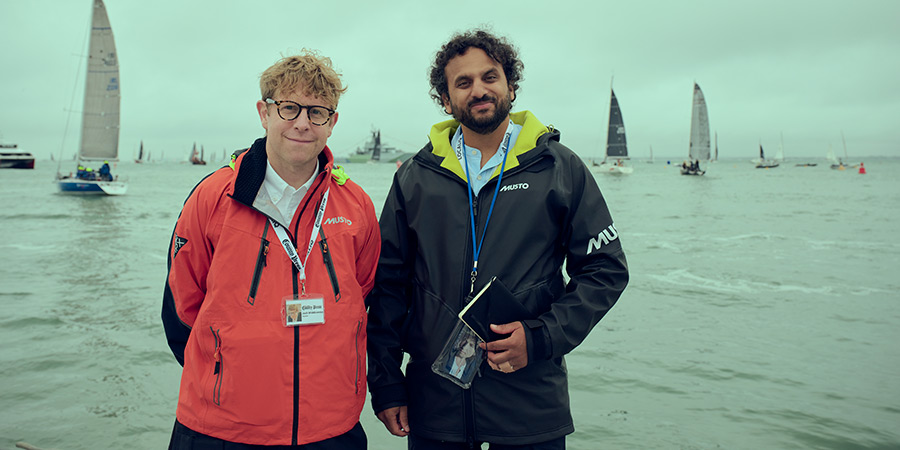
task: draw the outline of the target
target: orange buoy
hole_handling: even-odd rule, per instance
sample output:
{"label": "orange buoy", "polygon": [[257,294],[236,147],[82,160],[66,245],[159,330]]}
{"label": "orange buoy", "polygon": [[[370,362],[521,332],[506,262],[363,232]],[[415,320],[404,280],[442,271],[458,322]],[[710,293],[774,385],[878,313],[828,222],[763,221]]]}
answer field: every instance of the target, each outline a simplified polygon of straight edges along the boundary
{"label": "orange buoy", "polygon": [[866,170],[863,163],[861,161],[858,173],[861,174],[866,174]]}

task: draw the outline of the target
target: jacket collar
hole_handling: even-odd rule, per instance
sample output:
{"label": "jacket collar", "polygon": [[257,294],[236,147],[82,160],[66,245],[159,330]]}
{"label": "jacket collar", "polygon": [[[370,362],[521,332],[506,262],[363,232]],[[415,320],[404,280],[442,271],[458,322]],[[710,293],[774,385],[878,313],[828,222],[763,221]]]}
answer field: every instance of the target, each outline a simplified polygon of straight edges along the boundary
{"label": "jacket collar", "polygon": [[[267,167],[266,138],[262,137],[256,140],[249,149],[238,156],[235,165],[236,176],[234,186],[233,198],[247,205],[252,205],[258,194],[264,181]],[[334,160],[331,150],[326,146],[318,156],[319,167],[325,174],[325,179],[331,178]],[[310,190],[317,190],[322,183],[318,181],[320,175],[316,174]]]}
{"label": "jacket collar", "polygon": [[[523,160],[522,155],[537,146],[539,138],[551,130],[544,125],[528,110],[509,114],[511,119],[515,123],[523,127],[512,149],[507,153],[506,166],[507,170],[514,168],[521,164]],[[460,123],[454,119],[434,124],[428,136],[432,146],[432,154],[441,160],[439,165],[465,180],[464,170],[455,156],[450,142]],[[499,175],[501,167],[499,165],[492,174],[492,178]]]}

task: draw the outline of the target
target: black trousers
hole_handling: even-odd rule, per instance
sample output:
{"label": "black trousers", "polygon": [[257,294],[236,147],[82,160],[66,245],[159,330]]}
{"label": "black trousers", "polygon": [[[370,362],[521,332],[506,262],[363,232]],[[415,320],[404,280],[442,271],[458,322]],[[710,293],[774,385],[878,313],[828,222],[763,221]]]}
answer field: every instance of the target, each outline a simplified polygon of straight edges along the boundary
{"label": "black trousers", "polygon": [[[469,450],[474,449],[478,450],[482,449],[482,442],[475,442],[472,447],[468,443],[437,441],[408,435],[408,450]],[[565,436],[541,443],[522,445],[506,445],[490,443],[487,450],[565,450],[566,446],[565,441]]]}
{"label": "black trousers", "polygon": [[309,450],[365,450],[367,446],[367,438],[362,426],[359,422],[347,433],[321,441],[303,445],[292,446],[288,445],[266,446],[229,442],[199,433],[190,429],[176,421],[169,446],[169,450]]}

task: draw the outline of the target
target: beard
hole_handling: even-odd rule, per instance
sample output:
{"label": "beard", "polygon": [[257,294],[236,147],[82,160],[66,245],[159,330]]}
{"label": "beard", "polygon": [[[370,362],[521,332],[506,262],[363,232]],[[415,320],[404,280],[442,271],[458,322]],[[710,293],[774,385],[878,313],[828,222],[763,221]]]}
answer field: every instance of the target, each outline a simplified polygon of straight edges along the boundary
{"label": "beard", "polygon": [[[453,118],[474,132],[480,134],[488,134],[497,129],[500,124],[504,123],[511,109],[511,105],[512,101],[511,94],[507,94],[506,98],[498,102],[496,98],[486,94],[482,98],[471,100],[464,109],[460,109],[455,103],[450,104]],[[484,101],[491,101],[495,106],[495,112],[491,116],[480,119],[476,119],[471,113],[471,105],[475,103]]]}

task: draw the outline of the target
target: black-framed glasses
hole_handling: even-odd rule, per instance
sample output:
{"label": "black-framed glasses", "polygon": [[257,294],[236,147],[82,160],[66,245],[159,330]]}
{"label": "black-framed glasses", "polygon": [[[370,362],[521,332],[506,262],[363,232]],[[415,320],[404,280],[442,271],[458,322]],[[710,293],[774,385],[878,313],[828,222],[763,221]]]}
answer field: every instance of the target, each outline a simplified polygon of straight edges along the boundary
{"label": "black-framed glasses", "polygon": [[276,105],[278,114],[283,120],[290,121],[294,120],[299,116],[303,109],[306,109],[308,120],[313,124],[319,126],[326,125],[335,112],[335,110],[323,106],[305,105],[301,105],[295,102],[286,100],[280,101],[276,101],[270,98],[266,98],[266,103]]}

